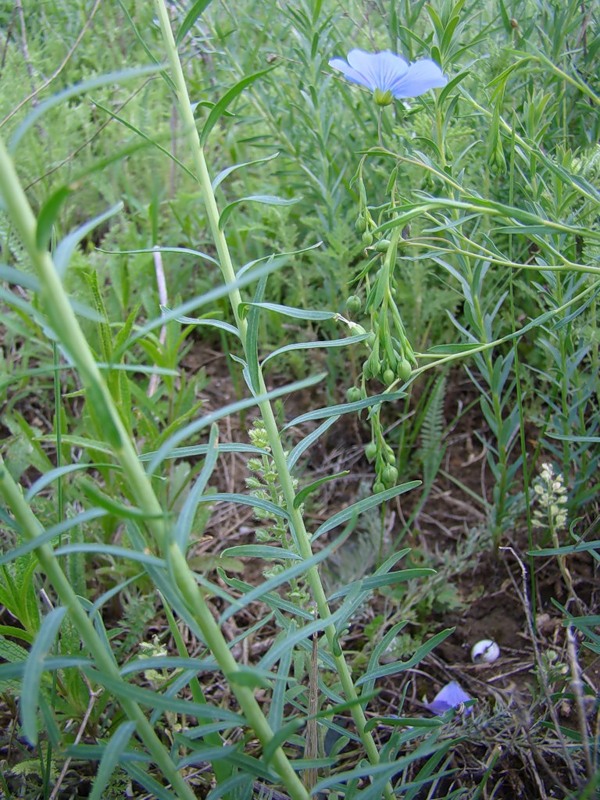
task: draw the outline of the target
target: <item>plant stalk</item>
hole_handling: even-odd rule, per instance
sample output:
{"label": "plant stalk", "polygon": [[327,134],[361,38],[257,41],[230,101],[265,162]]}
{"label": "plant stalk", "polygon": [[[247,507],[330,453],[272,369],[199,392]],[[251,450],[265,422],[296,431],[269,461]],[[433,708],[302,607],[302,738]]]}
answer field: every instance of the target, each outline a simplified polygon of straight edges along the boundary
{"label": "plant stalk", "polygon": [[[230,285],[237,280],[226,238],[219,225],[220,215],[194,117],[186,83],[166,8],[163,0],[154,0],[161,27],[175,87],[184,129],[205,204],[208,221],[214,240],[224,281]],[[297,537],[299,553],[306,561],[313,555],[309,536],[299,509],[294,508],[295,492],[273,409],[268,399],[259,405],[290,519],[290,523]],[[339,654],[339,645],[334,625],[328,625],[324,630],[334,658],[345,696],[349,700],[355,700],[359,697],[343,654]],[[362,707],[355,703],[351,712],[359,734],[371,763],[376,766],[380,761],[378,749],[372,735],[365,731],[366,719]],[[321,619],[331,616],[322,582],[317,567],[313,566],[307,572],[307,579]],[[239,315],[239,307],[242,300],[240,292],[235,288],[228,295],[244,349],[246,345],[247,322]],[[263,376],[259,366],[259,393],[266,391]],[[385,792],[388,799],[394,796],[389,785]]]}

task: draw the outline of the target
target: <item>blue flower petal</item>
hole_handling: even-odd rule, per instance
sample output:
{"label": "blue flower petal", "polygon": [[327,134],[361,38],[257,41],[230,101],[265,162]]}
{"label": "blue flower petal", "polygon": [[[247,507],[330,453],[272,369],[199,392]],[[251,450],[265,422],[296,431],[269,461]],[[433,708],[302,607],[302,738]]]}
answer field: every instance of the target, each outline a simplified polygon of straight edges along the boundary
{"label": "blue flower petal", "polygon": [[442,715],[447,711],[456,707],[472,699],[460,686],[457,682],[453,681],[442,688],[435,697],[431,703],[426,704],[426,708],[436,715]]}
{"label": "blue flower petal", "polygon": [[373,91],[377,89],[383,92],[388,91],[394,82],[407,73],[409,65],[405,59],[388,51],[384,51],[372,54],[355,48],[348,55],[348,62],[352,68],[365,77],[368,83],[364,83]]}
{"label": "blue flower petal", "polygon": [[432,88],[441,88],[447,84],[448,80],[438,65],[433,61],[429,59],[422,59],[410,65],[405,75],[400,76],[388,87],[397,99],[403,98],[416,97],[422,94]]}
{"label": "blue flower petal", "polygon": [[369,80],[364,77],[361,73],[351,67],[347,62],[340,58],[334,58],[328,62],[331,67],[342,72],[347,79],[352,82],[366,87],[370,89],[372,88]]}
{"label": "blue flower petal", "polygon": [[366,87],[374,92],[378,90],[382,93],[391,92],[394,97],[399,98],[417,97],[430,89],[446,86],[448,80],[437,64],[428,58],[410,64],[406,59],[389,51],[371,53],[358,49],[353,49],[349,53],[346,61],[340,58],[333,58],[328,62],[331,67],[342,72],[349,81]]}

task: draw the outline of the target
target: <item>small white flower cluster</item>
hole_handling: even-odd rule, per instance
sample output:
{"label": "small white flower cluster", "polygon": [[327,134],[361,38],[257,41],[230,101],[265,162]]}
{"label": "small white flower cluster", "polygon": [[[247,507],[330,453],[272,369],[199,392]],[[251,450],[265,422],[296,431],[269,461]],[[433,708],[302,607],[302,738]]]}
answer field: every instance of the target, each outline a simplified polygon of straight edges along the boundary
{"label": "small white flower cluster", "polygon": [[554,531],[563,530],[567,524],[567,489],[564,484],[564,479],[561,473],[556,474],[553,465],[549,463],[542,463],[540,474],[535,480],[533,486],[537,506],[533,513],[533,526],[539,528],[549,528]]}

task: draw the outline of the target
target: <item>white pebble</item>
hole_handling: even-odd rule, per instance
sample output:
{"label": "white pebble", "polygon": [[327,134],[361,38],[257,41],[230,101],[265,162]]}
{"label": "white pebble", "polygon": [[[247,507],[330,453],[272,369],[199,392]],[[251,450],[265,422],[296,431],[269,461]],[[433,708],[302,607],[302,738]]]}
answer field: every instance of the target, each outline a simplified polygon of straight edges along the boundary
{"label": "white pebble", "polygon": [[497,643],[489,639],[485,639],[476,643],[471,650],[471,658],[476,663],[484,662],[489,663],[493,662],[499,658],[500,654],[500,649]]}

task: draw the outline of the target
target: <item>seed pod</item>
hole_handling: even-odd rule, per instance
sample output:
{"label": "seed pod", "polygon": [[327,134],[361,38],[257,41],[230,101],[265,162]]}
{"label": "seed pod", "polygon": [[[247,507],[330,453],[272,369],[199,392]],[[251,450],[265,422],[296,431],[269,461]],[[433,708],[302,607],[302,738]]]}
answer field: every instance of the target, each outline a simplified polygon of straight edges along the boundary
{"label": "seed pod", "polygon": [[385,489],[385,485],[380,481],[376,481],[373,486],[373,493],[376,494],[383,492]]}
{"label": "seed pod", "polygon": [[359,387],[352,386],[348,389],[346,393],[346,397],[349,402],[356,402],[362,399],[362,393]]}
{"label": "seed pod", "polygon": [[378,448],[377,448],[376,442],[372,441],[365,446],[365,455],[369,462],[372,462],[376,457]]}
{"label": "seed pod", "polygon": [[360,297],[356,295],[352,295],[347,298],[345,305],[347,311],[351,316],[355,316],[359,314],[362,308],[362,302]]}
{"label": "seed pod", "polygon": [[391,242],[387,239],[382,239],[377,242],[375,246],[375,250],[379,252],[384,253],[389,249]]}
{"label": "seed pod", "polygon": [[361,234],[365,232],[367,227],[367,222],[365,216],[361,214],[357,219],[355,223],[355,230]]}
{"label": "seed pod", "polygon": [[362,240],[361,238],[362,244],[365,248],[366,247],[370,246],[373,242],[373,234],[368,231],[365,231],[362,235]]}
{"label": "seed pod", "polygon": [[396,378],[394,371],[388,367],[384,372],[382,378],[383,382],[386,386],[390,386]]}
{"label": "seed pod", "polygon": [[407,358],[403,358],[397,366],[397,374],[398,378],[406,382],[410,377],[412,373],[412,368],[410,363]]}
{"label": "seed pod", "polygon": [[398,478],[398,470],[393,466],[389,465],[384,468],[381,478],[383,482],[386,487],[392,487],[395,485]]}

